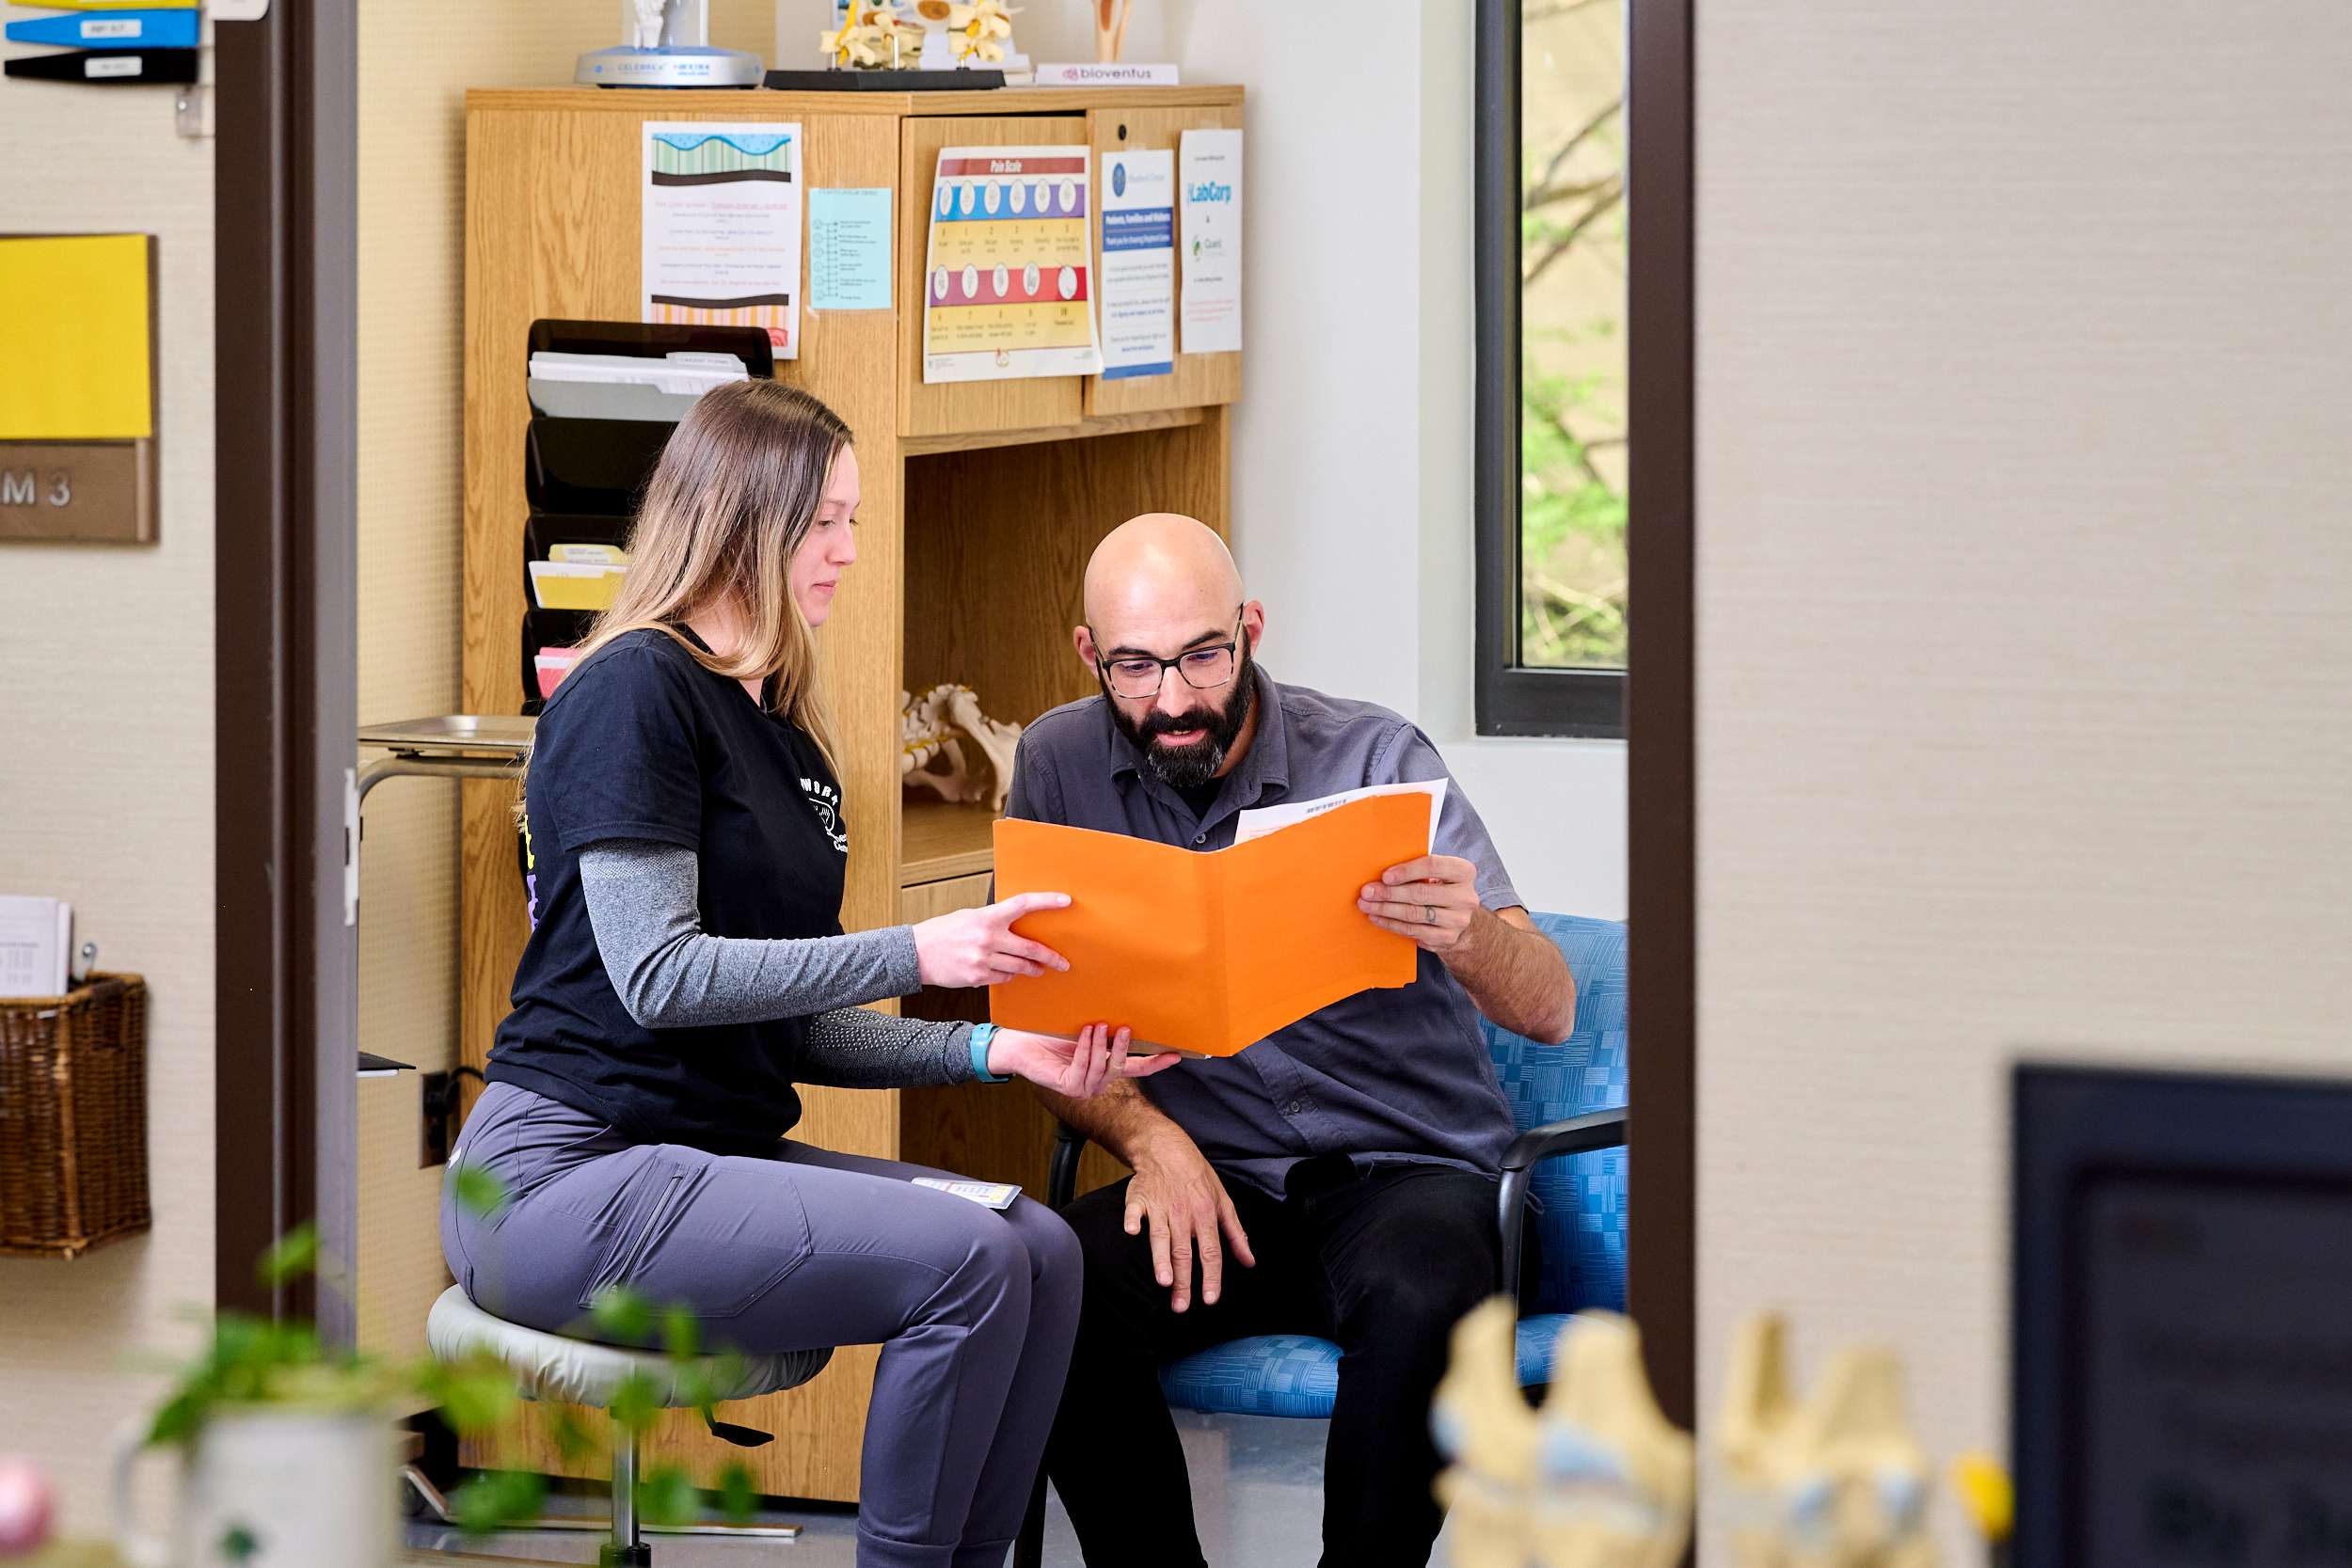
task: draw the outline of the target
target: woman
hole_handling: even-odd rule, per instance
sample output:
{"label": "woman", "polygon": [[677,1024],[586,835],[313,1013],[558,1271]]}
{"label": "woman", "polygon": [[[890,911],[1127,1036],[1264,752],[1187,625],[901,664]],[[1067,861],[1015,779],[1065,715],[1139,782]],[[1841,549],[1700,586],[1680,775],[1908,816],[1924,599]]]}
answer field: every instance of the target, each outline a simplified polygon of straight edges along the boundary
{"label": "woman", "polygon": [[855,1006],[932,985],[970,987],[1068,965],[1009,927],[1023,913],[1068,900],[1037,894],[907,927],[844,936],[838,919],[849,835],[816,675],[814,637],[855,553],[858,465],[844,423],[813,397],[770,381],[748,381],[706,395],[670,440],[641,506],[626,585],[541,717],[524,791],[533,925],[478,1101],[453,1163],[498,1177],[507,1200],[487,1216],[443,1198],[443,1249],[467,1293],[494,1315],[548,1331],[574,1331],[597,1293],[614,1286],[694,1311],[708,1341],[754,1354],[881,1342],[864,1454],[858,1561],[866,1568],[970,1568],[999,1562],[1017,1530],[1061,1387],[1079,1307],[1080,1253],[1061,1219],[1024,1197],[1003,1212],[911,1182],[932,1172],[784,1139],[801,1113],[795,1083],[875,1087],[1022,1078],[1076,1096],[1175,1059],[1127,1060],[1127,1034],[1090,1026],[1078,1041],[875,1015]]}

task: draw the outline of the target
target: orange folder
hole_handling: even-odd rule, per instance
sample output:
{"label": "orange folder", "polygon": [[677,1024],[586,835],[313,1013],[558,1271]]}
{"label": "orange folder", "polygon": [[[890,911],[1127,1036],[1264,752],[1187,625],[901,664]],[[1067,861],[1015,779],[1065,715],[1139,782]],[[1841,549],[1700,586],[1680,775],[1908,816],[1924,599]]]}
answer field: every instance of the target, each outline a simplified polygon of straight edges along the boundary
{"label": "orange folder", "polygon": [[1129,1026],[1137,1047],[1157,1046],[1198,1055],[1228,1056],[1323,1006],[1367,989],[1405,987],[1417,977],[1417,950],[1411,941],[1378,928],[1356,907],[1359,890],[1390,867],[1424,855],[1430,830],[1430,801],[1419,794],[1368,798],[1223,851],[1201,852],[1119,834],[1007,818],[994,824],[996,896],[1056,891],[1073,898],[1070,908],[1028,915],[1014,929],[1061,953],[1073,967],[991,987],[991,1017],[998,1025],[1069,1037],[1096,1021]]}

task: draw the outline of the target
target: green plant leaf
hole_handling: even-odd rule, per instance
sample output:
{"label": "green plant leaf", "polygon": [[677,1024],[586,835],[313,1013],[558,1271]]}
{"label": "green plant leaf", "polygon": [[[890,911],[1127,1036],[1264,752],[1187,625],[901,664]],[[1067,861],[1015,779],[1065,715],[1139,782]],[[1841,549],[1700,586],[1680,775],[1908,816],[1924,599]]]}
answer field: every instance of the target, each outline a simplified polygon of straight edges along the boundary
{"label": "green plant leaf", "polygon": [[512,1372],[493,1357],[479,1354],[457,1363],[438,1365],[428,1370],[421,1379],[425,1393],[439,1406],[443,1418],[453,1430],[467,1435],[495,1428],[514,1411],[519,1397]]}
{"label": "green plant leaf", "polygon": [[237,1311],[222,1312],[215,1322],[212,1342],[205,1358],[206,1365],[216,1373],[232,1366],[249,1364],[263,1354],[265,1345],[274,1341],[274,1325],[266,1320]]}
{"label": "green plant leaf", "polygon": [[717,1402],[715,1389],[705,1367],[699,1363],[684,1363],[675,1369],[672,1404],[693,1409],[707,1418],[711,1417]]}
{"label": "green plant leaf", "polygon": [[559,1405],[555,1407],[551,1434],[559,1452],[566,1462],[576,1464],[599,1450],[599,1445],[596,1436],[574,1407]]}
{"label": "green plant leaf", "polygon": [[748,1465],[739,1460],[729,1464],[720,1477],[720,1510],[728,1523],[738,1526],[749,1525],[755,1512],[757,1493]]}
{"label": "green plant leaf", "polygon": [[674,1360],[682,1362],[692,1359],[699,1354],[699,1327],[690,1309],[682,1304],[674,1303],[664,1308],[661,1314],[662,1336],[667,1353]]}
{"label": "green plant leaf", "polygon": [[465,1212],[477,1217],[491,1217],[503,1208],[509,1196],[506,1184],[491,1171],[462,1163],[452,1176],[451,1187],[453,1199]]}
{"label": "green plant leaf", "polygon": [[306,1223],[286,1233],[265,1251],[257,1266],[257,1276],[263,1285],[275,1288],[313,1272],[317,1266],[319,1255],[319,1235],[315,1225]]}
{"label": "green plant leaf", "polygon": [[518,1471],[491,1471],[478,1474],[459,1488],[452,1499],[462,1532],[471,1535],[485,1534],[537,1515],[544,1503],[547,1483],[539,1475]]}
{"label": "green plant leaf", "polygon": [[592,1298],[590,1311],[592,1320],[604,1338],[618,1343],[642,1344],[651,1338],[654,1324],[653,1308],[642,1295],[625,1287],[607,1286]]}
{"label": "green plant leaf", "polygon": [[657,1525],[677,1525],[691,1522],[700,1513],[699,1498],[685,1470],[679,1466],[664,1465],[656,1468],[640,1479],[636,1493],[640,1513],[646,1522]]}
{"label": "green plant leaf", "polygon": [[221,1560],[230,1563],[243,1563],[250,1560],[261,1550],[262,1542],[249,1527],[240,1522],[230,1525],[217,1545],[217,1554]]}
{"label": "green plant leaf", "polygon": [[608,1415],[624,1432],[633,1436],[642,1436],[653,1424],[662,1405],[659,1390],[651,1378],[642,1372],[632,1372],[615,1387],[607,1403]]}
{"label": "green plant leaf", "polygon": [[149,1431],[147,1442],[151,1445],[191,1442],[199,1433],[211,1413],[214,1402],[214,1391],[208,1380],[184,1386],[159,1409]]}

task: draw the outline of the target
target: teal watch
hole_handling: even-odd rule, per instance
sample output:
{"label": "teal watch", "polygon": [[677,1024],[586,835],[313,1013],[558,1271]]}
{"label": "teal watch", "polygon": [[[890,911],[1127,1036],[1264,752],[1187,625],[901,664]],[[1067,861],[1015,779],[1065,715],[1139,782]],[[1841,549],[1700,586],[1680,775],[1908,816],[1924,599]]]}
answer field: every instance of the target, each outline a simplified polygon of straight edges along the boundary
{"label": "teal watch", "polygon": [[979,1082],[994,1084],[1011,1081],[1009,1077],[993,1074],[988,1068],[989,1045],[998,1027],[992,1022],[976,1025],[970,1037],[971,1060],[976,1077]]}

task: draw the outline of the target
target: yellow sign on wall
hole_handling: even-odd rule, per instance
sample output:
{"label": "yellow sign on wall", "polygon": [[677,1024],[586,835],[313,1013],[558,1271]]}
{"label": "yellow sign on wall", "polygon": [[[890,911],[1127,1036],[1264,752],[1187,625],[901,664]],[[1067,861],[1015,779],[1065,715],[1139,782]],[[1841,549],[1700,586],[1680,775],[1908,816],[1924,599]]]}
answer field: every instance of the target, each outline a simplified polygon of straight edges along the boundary
{"label": "yellow sign on wall", "polygon": [[151,238],[143,234],[0,238],[0,441],[72,441],[147,438],[154,435],[150,258]]}

